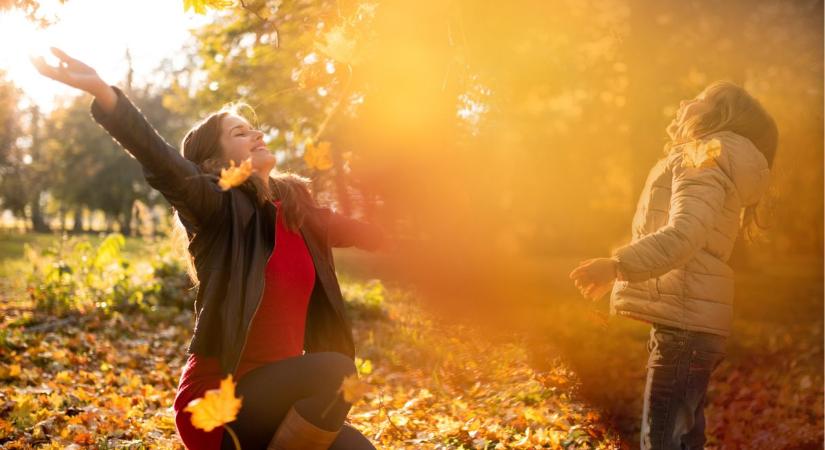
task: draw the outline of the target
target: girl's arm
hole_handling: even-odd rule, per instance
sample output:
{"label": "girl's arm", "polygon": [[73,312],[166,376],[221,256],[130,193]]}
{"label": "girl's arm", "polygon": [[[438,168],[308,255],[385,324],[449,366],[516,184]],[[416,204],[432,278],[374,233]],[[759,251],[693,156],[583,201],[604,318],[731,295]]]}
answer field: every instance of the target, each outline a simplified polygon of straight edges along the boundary
{"label": "girl's arm", "polygon": [[52,52],[61,60],[58,67],[49,66],[41,57],[32,61],[41,74],[65,84],[87,92],[96,96],[91,108],[94,119],[133,156],[141,163],[146,181],[154,188],[161,192],[186,221],[197,227],[201,224],[208,223],[219,212],[223,211],[226,205],[226,194],[213,182],[202,173],[194,163],[186,159],[159,135],[140,112],[119,89],[106,84],[91,67],[53,47]]}
{"label": "girl's arm", "polygon": [[668,225],[614,252],[619,278],[628,281],[636,282],[658,277],[684,264],[692,258],[697,251],[704,247],[718,217],[724,206],[728,182],[726,176],[718,166],[704,167],[683,167],[683,154],[678,154],[672,161],[672,192]]}

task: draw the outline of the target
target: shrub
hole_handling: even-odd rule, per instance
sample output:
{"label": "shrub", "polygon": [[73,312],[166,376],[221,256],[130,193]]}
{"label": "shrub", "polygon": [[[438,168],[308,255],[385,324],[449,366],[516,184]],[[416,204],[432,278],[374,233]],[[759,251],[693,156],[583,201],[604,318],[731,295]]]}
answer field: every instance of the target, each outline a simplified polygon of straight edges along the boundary
{"label": "shrub", "polygon": [[193,292],[187,289],[188,281],[182,264],[173,257],[168,245],[160,244],[154,253],[160,256],[151,260],[139,259],[134,262],[123,254],[125,239],[121,234],[108,234],[96,248],[86,237],[71,240],[64,238],[40,252],[27,245],[25,249],[26,258],[33,263],[28,279],[29,291],[37,308],[50,314],[60,316],[72,313],[82,313],[96,312],[108,314],[114,311],[127,311],[131,310],[150,311],[171,307],[179,309],[192,302]]}

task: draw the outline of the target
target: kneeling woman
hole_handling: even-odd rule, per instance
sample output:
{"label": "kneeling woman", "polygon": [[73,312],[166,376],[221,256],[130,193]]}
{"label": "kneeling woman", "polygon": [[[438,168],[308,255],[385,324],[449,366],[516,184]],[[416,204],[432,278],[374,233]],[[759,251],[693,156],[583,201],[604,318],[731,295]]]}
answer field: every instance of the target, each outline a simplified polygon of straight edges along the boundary
{"label": "kneeling woman", "polygon": [[[381,230],[322,209],[312,199],[305,179],[287,174],[269,175],[275,167],[275,158],[264,146],[263,134],[236,113],[224,110],[212,114],[188,131],[180,153],[162,139],[128,98],[118,89],[107,85],[92,68],[54,49],[62,64],[55,68],[38,59],[35,64],[43,75],[95,95],[91,115],[141,163],[147,182],[170,202],[188,238],[193,274],[199,282],[195,308],[195,327],[174,405],[178,432],[187,448],[201,450],[235,447],[222,427],[207,433],[193,427],[185,408],[190,401],[217,387],[227,373],[238,379],[237,392],[244,400],[236,421],[229,425],[236,431],[243,449],[374,449],[359,432],[343,424],[351,406],[337,393],[344,378],[355,373],[353,339],[335,272],[331,247],[353,246],[372,250],[381,244]],[[224,191],[216,183],[218,171],[233,161],[238,163],[249,158],[254,172],[241,186]]]}

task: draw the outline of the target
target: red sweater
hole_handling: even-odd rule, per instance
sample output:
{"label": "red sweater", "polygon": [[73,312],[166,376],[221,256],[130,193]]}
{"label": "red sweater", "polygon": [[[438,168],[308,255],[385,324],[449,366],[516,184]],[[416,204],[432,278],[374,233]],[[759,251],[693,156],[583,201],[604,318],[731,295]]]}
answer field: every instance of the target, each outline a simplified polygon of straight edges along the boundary
{"label": "red sweater", "polygon": [[[240,363],[233,378],[238,381],[248,372],[263,365],[282,359],[301,355],[303,351],[305,323],[309,299],[315,283],[315,268],[311,257],[301,234],[286,228],[279,207],[276,222],[276,243],[266,268],[265,286],[260,306],[254,316]],[[218,388],[221,378],[220,366],[217,358],[206,358],[191,354],[184,366],[174,404],[177,430],[187,448],[194,450],[219,450],[224,428],[217,428],[208,433],[194,427],[190,422],[191,414],[183,411],[190,401],[202,397],[207,390]],[[276,201],[276,206],[280,207],[280,202]]]}

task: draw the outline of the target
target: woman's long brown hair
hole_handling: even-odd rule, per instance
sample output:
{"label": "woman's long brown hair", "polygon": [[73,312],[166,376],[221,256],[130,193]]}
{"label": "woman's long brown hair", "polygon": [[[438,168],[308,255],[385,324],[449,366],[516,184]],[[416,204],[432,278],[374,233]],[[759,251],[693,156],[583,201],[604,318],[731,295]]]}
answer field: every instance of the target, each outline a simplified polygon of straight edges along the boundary
{"label": "woman's long brown hair", "polygon": [[[250,177],[237,188],[254,197],[260,205],[276,200],[280,201],[280,212],[288,229],[298,231],[309,214],[318,207],[309,190],[309,180],[296,174],[288,173],[279,173],[268,178],[268,183],[255,176]],[[231,114],[239,115],[242,108],[251,108],[242,104],[233,104],[213,113],[192,127],[187,133],[182,141],[181,152],[185,158],[195,163],[201,169],[205,176],[212,178],[217,182],[221,170],[230,164],[223,156],[220,141],[223,119]],[[194,285],[199,284],[192,256],[188,252],[190,237],[175,211],[172,237],[173,243],[187,254],[187,272]]]}
{"label": "woman's long brown hair", "polygon": [[[665,150],[669,151],[672,146],[698,139],[719,131],[731,131],[750,140],[767,160],[769,168],[772,167],[778,144],[778,131],[774,120],[757,99],[752,96],[743,88],[729,81],[716,81],[704,89],[704,99],[712,106],[708,111],[697,115],[685,121],[674,134],[674,140],[666,145]],[[758,212],[759,203],[747,206],[743,209],[741,223],[744,235],[748,240],[752,240],[765,228],[761,222]]]}

